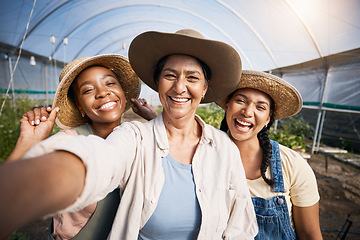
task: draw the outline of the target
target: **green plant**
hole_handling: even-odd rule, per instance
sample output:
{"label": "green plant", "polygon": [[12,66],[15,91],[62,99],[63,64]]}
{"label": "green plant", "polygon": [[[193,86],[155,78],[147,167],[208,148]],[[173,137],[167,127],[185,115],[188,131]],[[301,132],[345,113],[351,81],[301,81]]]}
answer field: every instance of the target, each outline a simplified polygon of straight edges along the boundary
{"label": "green plant", "polygon": [[314,129],[302,118],[298,116],[294,116],[283,120],[280,120],[280,127],[284,132],[293,134],[294,135],[304,138],[312,138],[314,134]]}
{"label": "green plant", "polygon": [[269,138],[285,146],[295,150],[295,149],[299,149],[304,152],[306,151],[306,147],[305,142],[304,142],[302,137],[298,136],[288,133],[284,133],[277,131],[278,132],[270,131],[269,134]]}
{"label": "green plant", "polygon": [[339,139],[341,143],[341,148],[342,148],[350,152],[354,152],[354,149],[353,142],[348,139],[345,139],[341,137]]}
{"label": "green plant", "polygon": [[269,138],[278,142],[283,145],[288,147],[292,149],[300,149],[305,152],[306,150],[306,146],[305,139],[310,139],[313,135],[314,130],[302,117],[294,116],[280,121],[279,127],[276,131],[272,128],[269,132]]}
{"label": "green plant", "polygon": [[20,232],[15,232],[6,239],[8,240],[30,240],[30,238],[26,233]]}
{"label": "green plant", "polygon": [[198,107],[196,111],[196,114],[200,116],[206,123],[213,126],[218,129],[220,128],[221,122],[224,116],[224,110],[214,103],[210,103],[205,106]]}

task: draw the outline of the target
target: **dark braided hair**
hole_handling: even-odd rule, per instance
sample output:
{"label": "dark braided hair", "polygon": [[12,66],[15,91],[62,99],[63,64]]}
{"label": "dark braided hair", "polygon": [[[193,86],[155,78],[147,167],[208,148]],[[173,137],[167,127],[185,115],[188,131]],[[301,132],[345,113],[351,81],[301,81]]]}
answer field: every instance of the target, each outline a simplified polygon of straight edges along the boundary
{"label": "dark braided hair", "polygon": [[[275,179],[271,178],[271,179],[267,178],[265,174],[268,167],[270,163],[272,155],[272,146],[270,140],[268,136],[268,131],[275,120],[273,116],[274,108],[275,110],[275,105],[271,97],[269,96],[271,102],[270,105],[270,120],[269,122],[257,135],[259,141],[260,147],[261,147],[263,151],[263,155],[260,169],[261,175],[263,179],[266,183],[272,187],[273,187],[275,183]],[[227,132],[229,129],[226,120],[226,112],[220,126],[220,130]],[[235,92],[235,91],[229,95],[226,101],[228,103],[232,97]]]}
{"label": "dark braided hair", "polygon": [[272,145],[268,136],[268,131],[273,123],[274,119],[272,115],[271,116],[270,121],[257,135],[259,142],[261,149],[262,147],[263,152],[263,156],[260,169],[261,175],[263,179],[266,183],[272,187],[273,187],[275,183],[275,179],[272,178],[270,179],[265,176],[266,171],[270,163],[272,155]]}

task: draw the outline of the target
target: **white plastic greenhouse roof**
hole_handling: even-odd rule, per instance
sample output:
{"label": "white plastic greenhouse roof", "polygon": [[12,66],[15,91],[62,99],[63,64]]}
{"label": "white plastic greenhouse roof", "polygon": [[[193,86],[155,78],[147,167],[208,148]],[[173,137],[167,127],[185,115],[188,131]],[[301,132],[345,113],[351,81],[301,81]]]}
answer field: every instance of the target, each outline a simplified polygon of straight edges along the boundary
{"label": "white plastic greenhouse roof", "polygon": [[[360,0],[354,0],[171,0],[36,0],[25,41],[22,48],[35,54],[47,57],[51,56],[59,61],[68,62],[78,57],[89,56],[105,53],[117,53],[127,56],[128,47],[133,38],[140,33],[149,30],[172,32],[185,28],[191,28],[199,31],[207,38],[223,41],[233,46],[239,53],[243,62],[243,69],[268,70],[275,69],[304,62],[360,47]],[[20,47],[34,2],[33,0],[0,0],[0,42],[9,46]],[[56,40],[54,46],[50,41],[50,36],[54,36]],[[66,37],[69,43],[65,46],[63,41]]]}
{"label": "white plastic greenhouse roof", "polygon": [[[0,0],[0,92],[16,91],[32,94],[46,94],[46,100],[51,99],[57,87],[59,74],[64,64],[80,57],[109,53],[117,53],[127,56],[129,45],[133,38],[144,31],[153,30],[171,32],[186,28],[191,28],[199,31],[207,38],[225,42],[233,46],[240,55],[245,69],[268,71],[281,77],[296,87],[302,95],[304,108],[313,108],[321,110],[360,112],[360,0],[66,0]],[[141,91],[141,97],[152,99],[158,104],[157,94],[144,85]],[[35,56],[38,64],[30,67],[29,60],[30,56]],[[21,48],[22,53],[17,70],[16,65]]]}

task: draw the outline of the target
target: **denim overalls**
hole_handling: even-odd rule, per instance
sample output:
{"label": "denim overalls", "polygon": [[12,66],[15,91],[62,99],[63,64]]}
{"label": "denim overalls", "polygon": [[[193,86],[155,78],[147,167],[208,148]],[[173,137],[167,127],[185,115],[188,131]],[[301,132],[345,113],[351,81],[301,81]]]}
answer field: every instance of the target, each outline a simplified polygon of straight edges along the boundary
{"label": "denim overalls", "polygon": [[[283,240],[297,239],[291,225],[289,214],[286,202],[285,197],[280,194],[277,196],[269,199],[265,199],[257,197],[252,197],[252,199],[255,210],[259,230],[258,235],[254,238],[257,240],[264,240],[285,239]],[[279,150],[279,146],[277,142],[271,140],[272,147],[271,168],[272,174],[272,178],[276,180],[273,190],[274,192],[285,193],[282,171],[280,154]]]}

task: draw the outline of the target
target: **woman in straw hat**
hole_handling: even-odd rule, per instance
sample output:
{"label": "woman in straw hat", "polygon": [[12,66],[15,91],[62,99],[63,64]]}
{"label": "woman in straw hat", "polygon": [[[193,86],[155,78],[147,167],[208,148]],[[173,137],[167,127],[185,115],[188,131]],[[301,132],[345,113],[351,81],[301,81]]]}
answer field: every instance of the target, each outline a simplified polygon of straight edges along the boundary
{"label": "woman in straw hat", "polygon": [[[33,145],[49,136],[54,124],[57,111],[61,109],[56,118],[56,122],[63,130],[56,134],[82,135],[86,136],[92,134],[106,138],[114,128],[120,125],[121,116],[131,105],[130,99],[138,97],[140,90],[140,82],[130,65],[127,58],[116,54],[107,54],[76,59],[65,66],[60,75],[60,83],[55,95],[54,104],[56,110],[51,113],[47,122],[49,109],[44,108],[31,110],[24,114],[21,120],[21,132],[16,147],[7,160],[7,163],[23,156]],[[104,239],[108,236],[120,200],[119,189],[116,189],[100,202],[92,204],[77,212],[60,214],[54,217],[49,233],[49,239]],[[137,103],[146,103],[142,98],[134,101],[139,110],[148,110],[141,106]],[[41,118],[42,124],[39,126]]]}
{"label": "woman in straw hat", "polygon": [[[235,49],[224,43],[205,39],[195,30],[182,30],[175,33],[146,32],[136,37],[130,45],[129,58],[132,67],[140,78],[149,86],[158,92],[164,111],[155,119],[145,123],[133,122],[120,124],[105,140],[94,136],[54,136],[34,146],[26,155],[26,161],[18,161],[0,167],[0,180],[10,178],[11,184],[0,185],[1,200],[0,209],[0,228],[13,229],[32,218],[51,213],[73,211],[97,201],[117,187],[121,189],[121,198],[109,239],[253,239],[257,232],[256,219],[238,149],[226,134],[204,123],[195,113],[197,107],[201,102],[205,103],[215,101],[228,95],[238,84],[241,74],[241,60]],[[21,193],[27,196],[26,206],[34,205],[29,212],[22,204],[9,204],[13,193],[10,189],[21,189],[20,182],[24,179],[31,179],[31,189]],[[50,174],[61,181],[54,190],[51,181],[39,181]],[[3,221],[20,212],[24,218],[11,221]],[[40,199],[31,193],[51,189],[43,193]],[[14,171],[20,171],[21,178],[10,177]],[[47,202],[46,207],[42,206],[41,202]],[[0,229],[3,235],[7,232]]]}
{"label": "woman in straw hat", "polygon": [[223,131],[227,132],[239,149],[256,214],[259,227],[259,233],[255,239],[322,239],[319,223],[319,195],[315,176],[311,168],[303,158],[296,152],[269,139],[267,132],[275,120],[289,117],[299,112],[302,107],[302,100],[300,94],[292,85],[273,75],[261,72],[243,70],[240,82],[235,91],[228,96],[217,102],[225,111],[225,116],[221,127]]}

